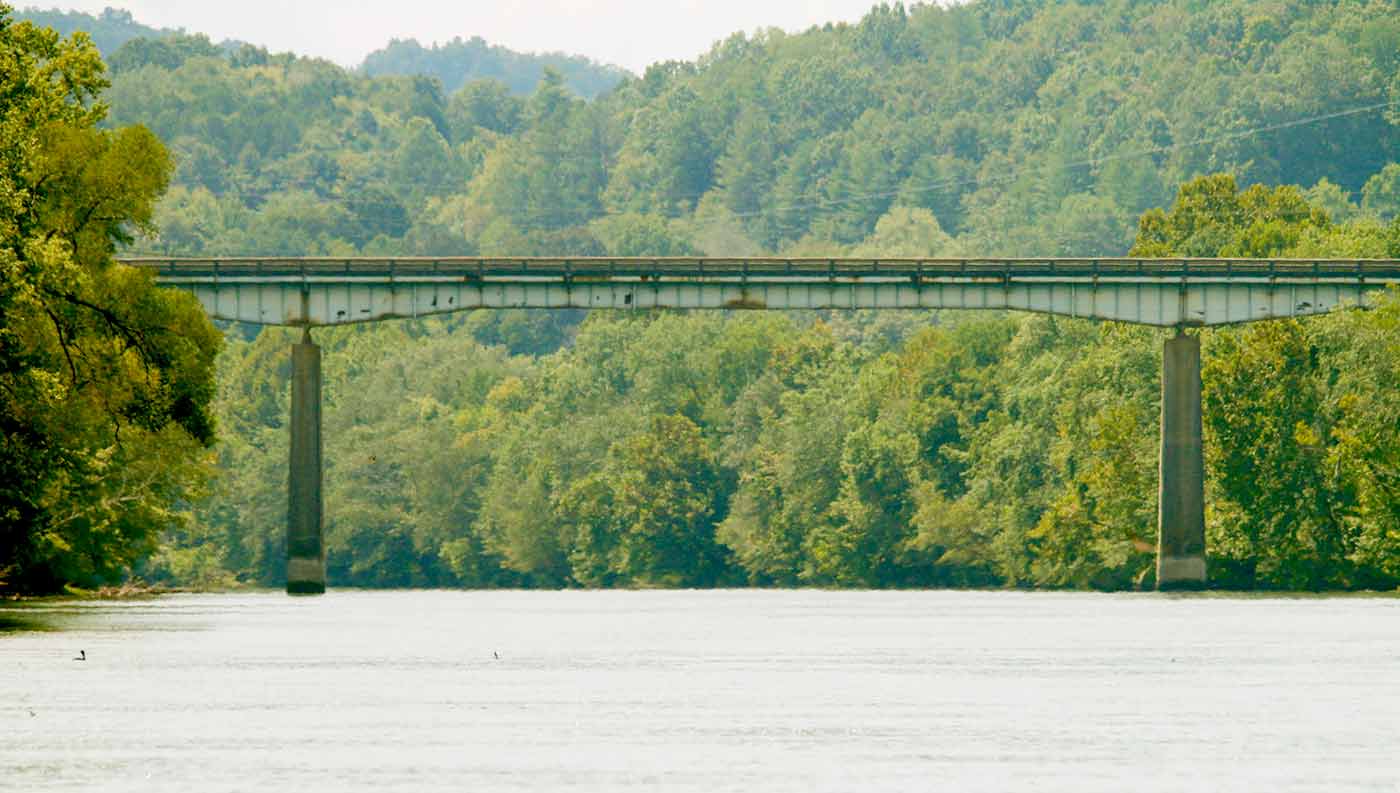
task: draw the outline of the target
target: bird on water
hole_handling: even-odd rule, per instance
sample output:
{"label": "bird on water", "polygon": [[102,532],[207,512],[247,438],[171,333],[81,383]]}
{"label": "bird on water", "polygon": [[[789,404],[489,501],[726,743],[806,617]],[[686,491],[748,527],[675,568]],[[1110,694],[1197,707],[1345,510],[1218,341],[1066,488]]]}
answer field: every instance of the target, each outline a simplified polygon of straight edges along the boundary
{"label": "bird on water", "polygon": [[73,658],[74,661],[86,661],[85,650],[80,650],[79,655]]}

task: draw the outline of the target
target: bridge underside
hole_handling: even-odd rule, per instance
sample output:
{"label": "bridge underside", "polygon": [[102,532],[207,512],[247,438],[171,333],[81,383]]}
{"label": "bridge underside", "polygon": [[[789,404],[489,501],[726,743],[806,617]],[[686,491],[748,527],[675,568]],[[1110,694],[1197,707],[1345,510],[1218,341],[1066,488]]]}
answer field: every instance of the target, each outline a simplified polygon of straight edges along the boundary
{"label": "bridge underside", "polygon": [[1005,260],[991,261],[709,260],[684,259],[474,260],[146,260],[132,263],[155,270],[160,283],[194,292],[214,318],[259,324],[317,326],[416,317],[482,308],[646,310],[658,308],[723,310],[890,309],[940,309],[1017,310],[1166,327],[1221,325],[1320,314],[1348,306],[1364,306],[1390,283],[1400,283],[1400,266],[1373,262],[1262,262],[1250,260]]}
{"label": "bridge underside", "polygon": [[507,309],[698,309],[721,310],[894,309],[938,309],[1017,310],[1166,327],[1220,325],[1326,313],[1341,306],[1364,306],[1376,288],[1310,283],[1241,284],[1237,283],[1193,284],[1189,286],[1130,283],[1020,283],[991,285],[961,282],[763,283],[618,282],[557,284],[517,282],[458,284],[345,283],[198,285],[190,288],[214,318],[261,324],[318,326],[425,316],[481,308]]}
{"label": "bridge underside", "polygon": [[1400,261],[1110,260],[968,260],[462,259],[440,260],[221,259],[217,260],[134,260],[127,263],[154,271],[159,284],[193,292],[214,319],[307,328],[293,352],[292,456],[289,475],[288,592],[311,593],[324,591],[319,349],[311,342],[310,327],[425,316],[482,308],[645,310],[659,308],[733,310],[873,309],[882,310],[945,309],[1014,310],[1178,328],[1164,346],[1160,451],[1157,587],[1163,589],[1201,588],[1207,584],[1201,420],[1200,344],[1182,329],[1304,316],[1370,304],[1383,290],[1400,283]]}

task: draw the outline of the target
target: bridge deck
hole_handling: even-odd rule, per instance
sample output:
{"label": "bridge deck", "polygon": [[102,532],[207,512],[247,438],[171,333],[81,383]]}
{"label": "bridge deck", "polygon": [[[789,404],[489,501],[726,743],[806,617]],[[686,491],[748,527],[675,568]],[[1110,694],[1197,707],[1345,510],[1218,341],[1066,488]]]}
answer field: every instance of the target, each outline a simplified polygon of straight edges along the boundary
{"label": "bridge deck", "polygon": [[1304,277],[1400,279],[1400,260],[1317,260],[1087,258],[991,259],[704,258],[688,257],[648,258],[624,257],[531,258],[425,257],[308,257],[286,258],[239,257],[235,258],[128,258],[124,263],[154,270],[163,276],[376,276],[537,276],[596,275],[641,276],[843,276],[1035,276],[1068,277],[1103,276],[1190,277]]}
{"label": "bridge deck", "polygon": [[933,259],[640,258],[126,258],[125,263],[154,271],[160,283],[194,292],[214,318],[266,324],[325,325],[425,315],[478,308],[609,309],[989,309],[1022,310],[1163,326],[1225,324],[1323,313],[1340,307],[1366,305],[1381,288],[1400,283],[1400,260],[1139,259],[1135,258]]}

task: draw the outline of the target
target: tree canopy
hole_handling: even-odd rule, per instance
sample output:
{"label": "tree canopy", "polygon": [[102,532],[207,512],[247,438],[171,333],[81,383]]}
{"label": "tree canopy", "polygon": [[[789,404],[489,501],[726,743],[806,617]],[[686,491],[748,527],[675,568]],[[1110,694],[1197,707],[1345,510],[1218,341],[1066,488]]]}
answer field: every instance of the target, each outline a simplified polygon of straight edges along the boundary
{"label": "tree canopy", "polygon": [[[722,255],[753,253],[837,255],[888,243],[889,230],[916,217],[932,236],[909,230],[925,255],[1111,255],[1128,251],[1139,213],[1166,204],[1176,186],[1205,173],[1232,173],[1244,184],[1296,184],[1337,222],[1355,214],[1387,219],[1400,212],[1395,71],[1396,4],[1391,0],[1351,0],[1322,4],[1288,0],[1075,2],[880,5],[858,23],[826,25],[795,34],[772,30],[730,36],[696,61],[657,63],[639,77],[612,74],[610,86],[580,82],[577,59],[518,56],[473,38],[430,47],[403,40],[370,57],[361,71],[183,33],[138,38],[113,51],[112,124],[145,124],[172,148],[178,167],[157,218],[163,233],[140,251],[198,253],[584,254],[609,252],[614,240],[654,239],[659,248]],[[312,220],[288,231],[289,212]]]}
{"label": "tree canopy", "polygon": [[150,277],[112,263],[114,249],[137,233],[152,231],[154,204],[170,177],[171,163],[163,145],[145,127],[99,128],[107,108],[98,100],[106,82],[102,63],[85,33],[63,39],[51,29],[11,20],[9,7],[0,4],[0,218],[0,466],[0,587],[46,590],[67,582],[88,584],[117,579],[153,550],[162,532],[183,520],[175,505],[195,492],[202,473],[195,463],[214,439],[213,362],[222,341],[193,298],[156,289]]}

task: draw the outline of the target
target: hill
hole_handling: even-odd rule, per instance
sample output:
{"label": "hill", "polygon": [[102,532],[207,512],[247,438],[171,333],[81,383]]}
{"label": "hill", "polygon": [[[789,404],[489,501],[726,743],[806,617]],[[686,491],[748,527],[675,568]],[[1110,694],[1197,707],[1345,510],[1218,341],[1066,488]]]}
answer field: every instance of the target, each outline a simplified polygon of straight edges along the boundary
{"label": "hill", "polygon": [[368,55],[359,70],[368,76],[399,75],[424,75],[436,77],[448,93],[455,92],[468,82],[486,79],[502,81],[515,95],[532,93],[542,78],[546,69],[554,69],[563,76],[565,85],[573,92],[585,98],[592,98],[614,87],[630,75],[625,69],[596,63],[587,58],[559,53],[525,54],[487,43],[478,36],[469,39],[455,38],[450,42],[425,48],[413,39],[392,41],[389,45]]}
{"label": "hill", "polygon": [[[632,75],[624,69],[597,63],[585,57],[558,53],[529,54],[490,44],[478,37],[460,38],[423,48],[415,39],[395,40],[368,55],[358,71],[366,76],[422,76],[438,78],[447,93],[455,92],[468,82],[487,79],[502,81],[514,95],[528,94],[538,85],[547,68],[561,73],[568,88],[579,96],[594,98]],[[87,31],[104,57],[109,60],[127,43],[141,38],[154,44],[176,40],[209,42],[207,37],[178,30],[151,27],[137,22],[130,11],[110,7],[97,15],[74,11],[47,10],[31,7],[15,13],[14,18],[53,28],[66,36],[78,30]],[[243,42],[228,41],[217,45],[220,49],[232,52],[246,46]],[[165,57],[165,66],[179,65]]]}
{"label": "hill", "polygon": [[167,29],[158,29],[138,23],[129,11],[108,7],[98,16],[75,11],[43,10],[32,6],[14,13],[15,20],[27,20],[39,25],[54,28],[66,37],[79,30],[87,32],[92,38],[99,51],[106,57],[114,53],[126,42],[138,38],[159,38],[175,32]]}
{"label": "hill", "polygon": [[[1400,155],[1395,129],[1400,21],[1395,2],[1348,0],[1324,4],[1279,0],[1044,3],[1000,0],[953,6],[877,6],[860,23],[829,25],[799,34],[735,34],[697,61],[658,64],[591,102],[578,98],[555,71],[524,99],[499,80],[472,81],[450,94],[423,77],[360,75],[321,61],[248,52],[118,72],[110,96],[116,120],[148,123],[180,153],[179,186],[164,204],[166,235],[153,247],[167,251],[408,251],[423,253],[696,250],[712,253],[840,253],[881,246],[925,253],[1109,255],[1127,250],[1138,213],[1168,201],[1175,186],[1197,174],[1231,170],[1244,183],[1301,184],[1340,216],[1362,210],[1389,215],[1398,192],[1380,172]],[[402,41],[385,53],[470,53],[482,47],[469,41],[429,51]],[[289,215],[315,220],[287,225]]]}

